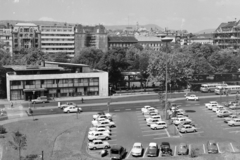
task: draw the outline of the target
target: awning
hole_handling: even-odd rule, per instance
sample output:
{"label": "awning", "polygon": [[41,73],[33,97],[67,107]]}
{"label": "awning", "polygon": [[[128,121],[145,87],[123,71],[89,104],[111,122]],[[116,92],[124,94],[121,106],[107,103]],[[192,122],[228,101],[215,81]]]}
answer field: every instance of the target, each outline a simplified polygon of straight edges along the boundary
{"label": "awning", "polygon": [[46,91],[48,89],[44,88],[33,88],[29,89],[25,89],[22,91],[27,92],[40,91]]}

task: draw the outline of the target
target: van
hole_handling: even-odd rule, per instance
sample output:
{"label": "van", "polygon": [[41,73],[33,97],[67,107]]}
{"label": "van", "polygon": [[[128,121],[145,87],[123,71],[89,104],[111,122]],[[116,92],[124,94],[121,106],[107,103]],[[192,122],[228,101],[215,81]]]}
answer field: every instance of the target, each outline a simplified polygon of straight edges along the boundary
{"label": "van", "polygon": [[41,96],[36,99],[33,99],[32,102],[33,104],[38,103],[45,103],[49,102],[47,96]]}

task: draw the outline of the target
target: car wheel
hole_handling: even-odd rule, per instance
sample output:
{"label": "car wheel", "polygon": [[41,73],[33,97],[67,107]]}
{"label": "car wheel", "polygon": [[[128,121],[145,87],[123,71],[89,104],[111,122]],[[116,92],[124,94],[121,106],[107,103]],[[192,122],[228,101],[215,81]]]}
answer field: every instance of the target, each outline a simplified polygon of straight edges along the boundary
{"label": "car wheel", "polygon": [[189,100],[187,99],[186,99],[187,101]]}
{"label": "car wheel", "polygon": [[109,140],[110,140],[110,137],[107,137],[104,139]]}
{"label": "car wheel", "polygon": [[68,113],[70,113],[69,109],[67,112]]}
{"label": "car wheel", "polygon": [[194,100],[197,101],[197,99]]}
{"label": "car wheel", "polygon": [[106,149],[107,149],[110,147],[108,146],[103,147]]}
{"label": "car wheel", "polygon": [[157,127],[155,127],[154,130],[157,130]]}
{"label": "car wheel", "polygon": [[93,146],[93,150],[96,150],[98,148],[94,147]]}
{"label": "car wheel", "polygon": [[194,132],[197,132],[197,130],[194,130]]}
{"label": "car wheel", "polygon": [[187,133],[187,131],[184,132]]}

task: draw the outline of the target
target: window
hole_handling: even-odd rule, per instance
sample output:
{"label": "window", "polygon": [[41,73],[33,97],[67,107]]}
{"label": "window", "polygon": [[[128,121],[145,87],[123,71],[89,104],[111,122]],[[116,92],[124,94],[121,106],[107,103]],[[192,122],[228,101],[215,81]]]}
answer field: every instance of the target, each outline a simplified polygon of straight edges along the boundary
{"label": "window", "polygon": [[21,85],[21,81],[11,81],[11,85]]}
{"label": "window", "polygon": [[31,80],[27,80],[26,83],[26,85],[34,85],[35,83],[34,82],[36,81]]}

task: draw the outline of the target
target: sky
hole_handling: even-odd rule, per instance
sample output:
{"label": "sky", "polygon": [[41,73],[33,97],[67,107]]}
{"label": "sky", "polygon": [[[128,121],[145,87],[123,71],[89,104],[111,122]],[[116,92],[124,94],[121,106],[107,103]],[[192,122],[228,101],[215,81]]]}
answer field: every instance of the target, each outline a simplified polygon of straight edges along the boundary
{"label": "sky", "polygon": [[94,25],[98,24],[109,25],[137,25],[137,21],[140,26],[147,24],[155,24],[163,28],[175,29],[178,30],[185,29],[190,33],[194,33],[206,29],[215,29],[223,22],[238,20],[240,19],[240,0],[0,0],[0,20],[34,20],[55,21],[71,23],[76,23],[86,25]]}

